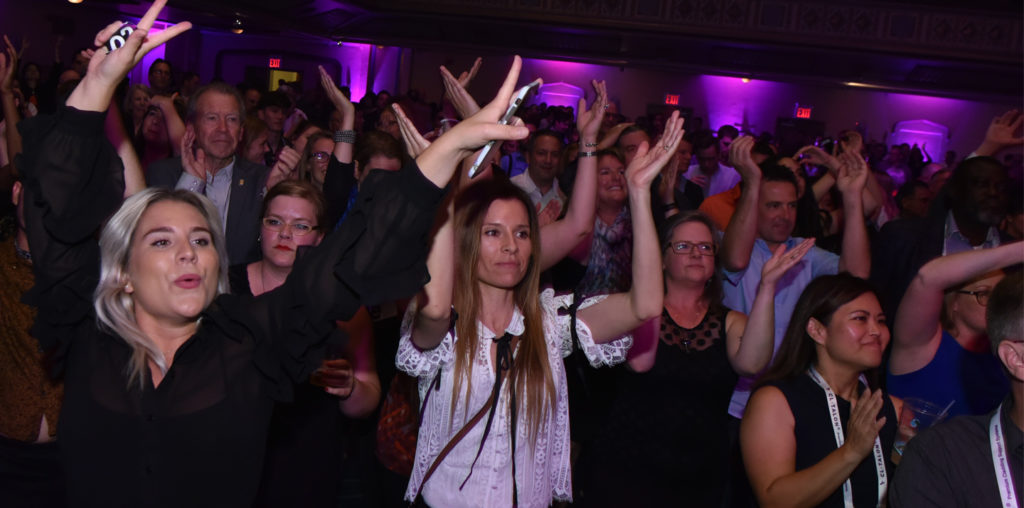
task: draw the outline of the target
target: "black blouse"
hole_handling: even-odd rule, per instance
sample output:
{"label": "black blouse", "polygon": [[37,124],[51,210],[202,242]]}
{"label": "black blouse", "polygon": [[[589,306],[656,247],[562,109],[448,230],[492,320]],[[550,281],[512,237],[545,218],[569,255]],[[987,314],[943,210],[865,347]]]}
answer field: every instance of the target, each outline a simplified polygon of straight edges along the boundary
{"label": "black blouse", "polygon": [[40,309],[32,333],[51,354],[67,385],[58,433],[71,506],[250,506],[260,477],[270,411],[275,400],[290,400],[294,385],[304,380],[320,363],[323,342],[337,320],[349,319],[359,306],[410,296],[428,280],[425,265],[431,223],[443,193],[410,164],[396,173],[374,172],[365,180],[355,208],[341,228],[316,249],[303,252],[286,284],[257,298],[222,294],[203,312],[197,331],[178,351],[159,388],[146,376],[144,388],[128,385],[126,371],[132,352],[124,341],[99,327],[93,312],[92,293],[98,277],[99,251],[93,236],[105,219],[119,207],[123,187],[122,164],[102,134],[105,114],[62,108],[54,117],[36,117],[21,124],[26,149],[17,166],[25,173],[26,217],[37,283],[24,299]]}

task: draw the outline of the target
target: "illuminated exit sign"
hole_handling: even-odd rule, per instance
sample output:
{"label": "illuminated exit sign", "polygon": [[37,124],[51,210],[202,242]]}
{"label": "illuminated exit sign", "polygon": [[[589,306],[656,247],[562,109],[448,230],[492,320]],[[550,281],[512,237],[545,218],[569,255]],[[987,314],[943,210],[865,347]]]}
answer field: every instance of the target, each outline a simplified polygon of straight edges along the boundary
{"label": "illuminated exit sign", "polygon": [[281,59],[279,58],[269,58],[268,64],[269,68],[273,68],[275,69],[280,68],[281,64]]}
{"label": "illuminated exit sign", "polygon": [[802,106],[797,103],[794,108],[794,115],[796,118],[807,119],[811,119],[812,110],[812,106]]}
{"label": "illuminated exit sign", "polygon": [[664,103],[667,105],[679,105],[679,94],[666,94],[665,96]]}

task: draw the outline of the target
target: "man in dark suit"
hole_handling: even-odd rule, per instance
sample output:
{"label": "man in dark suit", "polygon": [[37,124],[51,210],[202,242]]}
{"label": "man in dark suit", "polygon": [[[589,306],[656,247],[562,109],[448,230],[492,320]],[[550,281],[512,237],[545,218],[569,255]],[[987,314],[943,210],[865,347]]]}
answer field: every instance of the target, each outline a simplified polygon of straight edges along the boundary
{"label": "man in dark suit", "polygon": [[225,231],[229,261],[232,265],[253,261],[259,257],[258,244],[262,204],[270,169],[235,156],[242,134],[242,126],[245,116],[242,98],[236,88],[223,83],[213,83],[200,88],[189,100],[186,120],[185,149],[195,154],[196,163],[189,169],[184,168],[180,157],[154,162],[146,172],[146,185],[157,187],[187,189],[208,196],[218,208]]}
{"label": "man in dark suit", "polygon": [[1006,188],[1010,181],[1005,167],[992,157],[980,156],[963,160],[956,168],[947,184],[933,202],[928,217],[896,220],[886,223],[873,243],[873,253],[871,279],[881,291],[883,311],[889,316],[894,316],[905,291],[922,266],[931,259],[972,249],[996,247],[1003,242],[998,227],[1006,212],[1007,198]]}

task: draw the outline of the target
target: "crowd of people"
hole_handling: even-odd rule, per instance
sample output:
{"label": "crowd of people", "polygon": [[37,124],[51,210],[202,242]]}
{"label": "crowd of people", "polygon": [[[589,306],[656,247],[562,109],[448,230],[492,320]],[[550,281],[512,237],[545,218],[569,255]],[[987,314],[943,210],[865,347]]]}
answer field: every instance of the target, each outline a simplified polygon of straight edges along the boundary
{"label": "crowd of people", "polygon": [[[9,195],[0,249],[0,486],[5,506],[701,506],[1020,506],[1024,451],[1024,207],[1020,157],[1024,116],[1014,109],[992,120],[972,154],[933,161],[925,146],[887,146],[850,129],[787,153],[766,133],[741,132],[729,124],[713,130],[674,111],[628,120],[602,81],[575,108],[525,104],[510,124],[500,124],[521,76],[518,56],[493,100],[480,104],[468,91],[483,61],[457,75],[442,67],[443,97],[431,104],[418,94],[369,93],[356,104],[322,67],[312,86],[281,82],[273,91],[204,78],[159,58],[148,67],[148,87],[125,79],[148,52],[192,27],[187,21],[149,34],[166,0],[156,0],[121,49],[101,49],[120,24],[110,24],[66,67],[57,61],[46,76],[6,38],[0,60],[0,102],[3,112],[0,183]],[[915,410],[937,406],[936,424],[918,433]],[[497,142],[474,177],[467,172],[482,146]]]}

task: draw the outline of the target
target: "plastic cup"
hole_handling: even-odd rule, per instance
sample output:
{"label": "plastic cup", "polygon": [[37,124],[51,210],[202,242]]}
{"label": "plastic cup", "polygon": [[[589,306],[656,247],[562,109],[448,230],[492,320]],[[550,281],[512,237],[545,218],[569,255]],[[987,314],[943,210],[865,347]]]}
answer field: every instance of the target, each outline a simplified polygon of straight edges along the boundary
{"label": "plastic cup", "polygon": [[899,463],[907,443],[918,433],[931,426],[944,420],[947,414],[946,408],[918,398],[907,398],[903,400],[903,404],[899,418],[898,432],[894,444],[892,459],[895,464]]}

